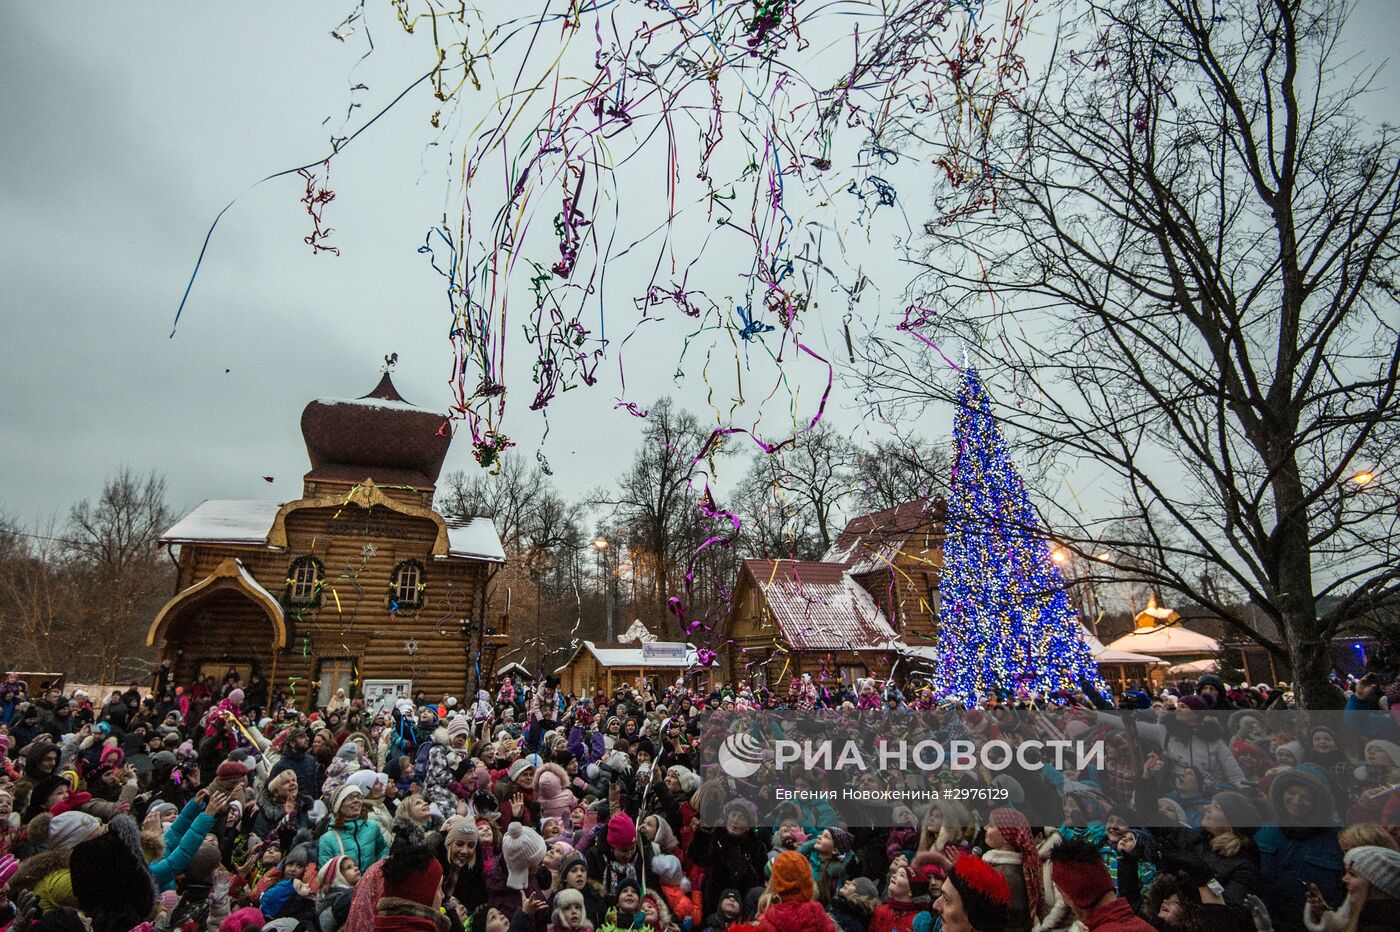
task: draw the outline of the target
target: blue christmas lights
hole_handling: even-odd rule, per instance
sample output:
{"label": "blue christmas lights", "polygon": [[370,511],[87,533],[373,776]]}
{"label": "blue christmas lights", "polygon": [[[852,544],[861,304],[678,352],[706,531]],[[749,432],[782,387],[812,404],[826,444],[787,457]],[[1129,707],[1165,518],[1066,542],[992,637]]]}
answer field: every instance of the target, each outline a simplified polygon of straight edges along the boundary
{"label": "blue christmas lights", "polygon": [[946,518],[936,663],[933,684],[938,697],[957,700],[971,706],[992,697],[1007,699],[1026,694],[1043,697],[1064,689],[1077,690],[1085,681],[1107,694],[1080,625],[1026,492],[991,413],[990,401],[974,368],[964,370],[954,431],[955,451]]}

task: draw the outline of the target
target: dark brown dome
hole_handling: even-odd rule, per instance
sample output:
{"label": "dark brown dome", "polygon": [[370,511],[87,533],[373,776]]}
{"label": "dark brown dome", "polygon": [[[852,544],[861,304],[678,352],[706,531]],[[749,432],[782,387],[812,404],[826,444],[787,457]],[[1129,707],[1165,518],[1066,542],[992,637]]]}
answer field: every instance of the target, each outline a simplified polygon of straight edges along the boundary
{"label": "dark brown dome", "polygon": [[306,405],[300,422],[312,468],[307,477],[358,481],[370,476],[380,485],[410,485],[423,490],[434,486],[450,445],[451,435],[447,415],[411,405],[398,394],[387,371],[371,393],[358,399],[318,399]]}

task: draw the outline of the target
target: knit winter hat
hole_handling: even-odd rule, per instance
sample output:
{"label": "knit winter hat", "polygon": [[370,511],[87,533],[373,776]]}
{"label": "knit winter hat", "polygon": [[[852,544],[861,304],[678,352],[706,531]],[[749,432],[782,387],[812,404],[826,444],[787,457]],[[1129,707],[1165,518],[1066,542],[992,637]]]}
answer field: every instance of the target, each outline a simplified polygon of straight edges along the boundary
{"label": "knit winter hat", "polygon": [[347,782],[360,788],[366,796],[370,794],[376,784],[382,783],[388,785],[388,776],[369,769],[362,769],[348,775]]}
{"label": "knit winter hat", "polygon": [[1276,817],[1284,824],[1294,824],[1298,821],[1288,815],[1283,802],[1286,790],[1294,786],[1305,786],[1312,791],[1314,806],[1313,812],[1303,818],[1303,824],[1319,827],[1332,824],[1334,815],[1331,791],[1326,774],[1314,764],[1305,763],[1279,772],[1270,788],[1270,800]]}
{"label": "knit winter hat", "polygon": [[5,886],[18,870],[19,866],[19,862],[14,855],[7,854],[0,858],[0,889]]}
{"label": "knit winter hat", "polygon": [[1205,711],[1210,708],[1209,703],[1204,699],[1197,695],[1190,695],[1179,698],[1178,702],[1178,707],[1183,707],[1197,711]]}
{"label": "knit winter hat", "polygon": [[101,822],[94,816],[76,810],[63,813],[52,818],[49,828],[48,843],[51,849],[71,848],[89,839],[101,830]]}
{"label": "knit winter hat", "polygon": [[337,855],[330,858],[320,869],[317,876],[317,889],[324,891],[339,886],[348,886],[341,875],[340,870],[342,864],[350,860],[346,855]]}
{"label": "knit winter hat", "polygon": [[470,737],[471,729],[471,723],[467,717],[462,715],[457,715],[450,719],[447,725],[447,733],[450,740],[458,736],[465,737]]}
{"label": "knit winter hat", "polygon": [[1261,823],[1259,811],[1250,800],[1238,792],[1230,791],[1223,791],[1215,794],[1212,801],[1221,809],[1224,816],[1231,828],[1247,828],[1258,827]]}
{"label": "knit winter hat", "polygon": [[1391,898],[1400,898],[1400,852],[1379,846],[1359,846],[1348,851],[1344,858],[1344,864]]}
{"label": "knit winter hat", "polygon": [[1364,748],[1368,752],[1374,748],[1385,754],[1389,759],[1392,767],[1400,767],[1400,746],[1392,742],[1381,739],[1377,739],[1368,742]]}
{"label": "knit winter hat", "polygon": [[364,791],[358,786],[348,782],[338,787],[332,797],[330,809],[332,816],[338,815],[342,806],[352,795],[363,799]]}
{"label": "knit winter hat", "polygon": [[218,932],[256,932],[264,926],[265,918],[260,909],[253,907],[245,907],[229,914],[218,927]]}
{"label": "knit winter hat", "polygon": [[701,783],[699,776],[687,767],[680,765],[672,765],[667,772],[676,776],[683,792],[693,794]]}
{"label": "knit winter hat", "polygon": [[468,817],[453,815],[444,822],[439,830],[442,834],[444,847],[449,847],[459,841],[475,841],[479,839],[479,834],[475,822]]}
{"label": "knit winter hat", "polygon": [[1010,890],[1007,881],[997,870],[979,858],[968,854],[962,854],[954,863],[947,876],[947,882],[952,883],[961,898],[964,909],[973,928],[980,929],[1001,929],[1005,923],[1010,903]]}
{"label": "knit winter hat", "polygon": [[150,805],[147,811],[147,815],[157,814],[163,817],[165,813],[178,814],[178,807],[168,801],[162,800],[158,800]]}
{"label": "knit winter hat", "polygon": [[856,895],[864,899],[878,901],[879,897],[878,889],[874,881],[867,877],[859,876],[852,881]]}
{"label": "knit winter hat", "polygon": [[124,923],[121,927],[128,928],[147,921],[155,910],[158,893],[156,885],[142,851],[138,826],[128,815],[115,815],[110,822],[107,831],[75,846],[69,858],[69,870],[74,894],[83,913],[92,919],[95,927],[112,928]]}
{"label": "knit winter hat", "polygon": [[795,851],[786,851],[775,857],[771,867],[771,887],[781,902],[803,902],[812,900],[815,890],[811,867],[807,858]]}
{"label": "knit winter hat", "polygon": [[635,844],[637,840],[637,829],[633,820],[624,812],[618,812],[610,818],[607,824],[606,839],[608,846],[614,849],[627,847]]}
{"label": "knit winter hat", "polygon": [[1230,746],[1231,754],[1239,761],[1246,757],[1252,756],[1257,761],[1261,759],[1261,752],[1257,746],[1247,741],[1241,739],[1233,742]]}
{"label": "knit winter hat", "polygon": [[538,833],[520,823],[512,823],[501,843],[502,853],[508,869],[507,885],[515,890],[522,890],[528,885],[533,872],[543,860],[546,852],[546,843]]}
{"label": "knit winter hat", "polygon": [[1091,906],[1113,889],[1113,881],[1106,866],[1095,850],[1093,859],[1086,857],[1080,860],[1056,856],[1068,853],[1068,847],[1075,843],[1067,842],[1059,846],[1052,854],[1051,878],[1053,883],[1063,894],[1068,901],[1082,908]]}
{"label": "knit winter hat", "polygon": [[184,872],[184,879],[188,882],[196,884],[210,884],[221,863],[221,851],[217,842],[206,838],[192,857]]}
{"label": "knit winter hat", "polygon": [[575,850],[565,854],[561,860],[558,873],[560,877],[567,876],[570,870],[576,866],[583,866],[587,871],[587,863],[582,853]]}
{"label": "knit winter hat", "polygon": [[652,858],[651,865],[653,871],[662,884],[672,886],[680,884],[684,875],[680,859],[673,855],[661,854]]}
{"label": "knit winter hat", "polygon": [[854,847],[854,838],[851,833],[838,826],[833,826],[827,829],[830,834],[838,855],[844,855],[850,853]]}
{"label": "knit winter hat", "polygon": [[236,760],[226,759],[216,769],[216,778],[228,780],[251,776],[254,770],[246,765]]}

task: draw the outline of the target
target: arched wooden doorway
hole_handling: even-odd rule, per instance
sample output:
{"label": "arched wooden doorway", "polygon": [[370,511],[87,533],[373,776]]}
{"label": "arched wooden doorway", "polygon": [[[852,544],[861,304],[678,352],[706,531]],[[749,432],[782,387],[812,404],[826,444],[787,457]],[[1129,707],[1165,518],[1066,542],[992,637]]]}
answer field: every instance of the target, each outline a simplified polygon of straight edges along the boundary
{"label": "arched wooden doorway", "polygon": [[288,635],[285,618],[277,600],[257,583],[237,559],[228,557],[207,577],[181,591],[158,612],[148,632],[147,646],[160,646],[162,657],[172,659],[174,681],[185,685],[206,674],[221,680],[230,667],[238,669],[245,679],[255,666],[266,674],[274,667],[275,653],[286,646]]}

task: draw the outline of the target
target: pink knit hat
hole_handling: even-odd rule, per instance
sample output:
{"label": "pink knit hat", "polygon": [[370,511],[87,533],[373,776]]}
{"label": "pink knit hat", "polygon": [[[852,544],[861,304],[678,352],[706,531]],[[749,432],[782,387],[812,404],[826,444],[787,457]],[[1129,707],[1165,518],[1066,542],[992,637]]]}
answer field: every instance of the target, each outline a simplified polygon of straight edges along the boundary
{"label": "pink knit hat", "polygon": [[628,847],[637,843],[637,830],[634,821],[624,812],[619,812],[610,818],[607,824],[606,841],[610,848]]}
{"label": "pink knit hat", "polygon": [[219,932],[255,932],[263,927],[265,919],[261,911],[255,907],[246,907],[233,912],[222,921],[219,927]]}

